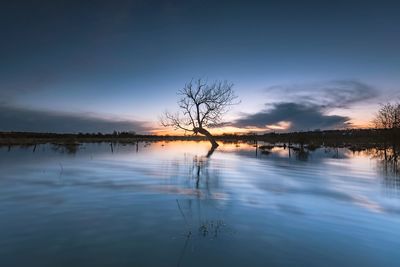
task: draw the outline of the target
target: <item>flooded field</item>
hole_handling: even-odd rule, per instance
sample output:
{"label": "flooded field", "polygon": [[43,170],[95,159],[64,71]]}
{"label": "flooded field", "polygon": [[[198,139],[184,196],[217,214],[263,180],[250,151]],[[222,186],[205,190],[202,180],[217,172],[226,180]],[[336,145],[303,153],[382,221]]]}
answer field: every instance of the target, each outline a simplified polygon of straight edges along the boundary
{"label": "flooded field", "polygon": [[312,151],[266,146],[258,149],[252,144],[221,144],[211,157],[206,157],[210,143],[176,141],[122,145],[98,144],[83,144],[76,148],[50,146],[0,148],[0,266],[7,266],[264,266],[400,266],[400,187],[399,164],[391,156],[391,152],[373,150],[353,152],[344,148],[322,148]]}

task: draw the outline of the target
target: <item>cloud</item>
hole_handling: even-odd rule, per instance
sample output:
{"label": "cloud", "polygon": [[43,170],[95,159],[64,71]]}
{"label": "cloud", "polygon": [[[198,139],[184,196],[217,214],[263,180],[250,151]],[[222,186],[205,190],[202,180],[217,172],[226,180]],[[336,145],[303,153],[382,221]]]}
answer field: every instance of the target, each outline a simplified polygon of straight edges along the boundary
{"label": "cloud", "polygon": [[33,110],[14,106],[0,105],[0,131],[20,131],[43,132],[71,133],[84,132],[92,133],[96,132],[109,133],[115,130],[120,131],[130,131],[143,132],[151,130],[144,122],[125,120],[114,120],[101,118],[85,114],[65,113],[49,111]]}
{"label": "cloud", "polygon": [[371,86],[361,82],[353,80],[333,80],[335,81],[322,82],[305,84],[283,85],[278,85],[272,86],[266,89],[267,93],[280,97],[284,96],[286,102],[299,101],[303,103],[307,103],[317,105],[326,108],[348,108],[350,105],[374,99],[378,96],[377,90]]}
{"label": "cloud", "polygon": [[349,117],[334,115],[325,115],[324,110],[321,106],[297,103],[277,103],[272,105],[272,108],[266,109],[254,114],[246,115],[234,122],[232,126],[243,128],[248,128],[255,127],[269,129],[268,125],[281,125],[287,123],[289,129],[284,129],[287,130],[295,131],[321,129],[340,128],[348,126]]}
{"label": "cloud", "polygon": [[266,90],[270,98],[279,100],[275,103],[267,103],[265,109],[253,114],[243,114],[242,117],[230,124],[241,128],[253,128],[255,127],[267,130],[290,131],[297,131],[321,129],[344,128],[350,126],[350,118],[346,116],[332,115],[328,115],[329,112],[339,108],[341,109],[348,108],[355,104],[368,101],[376,98],[377,92],[374,88],[364,83],[353,80],[336,80],[332,81],[305,84],[285,85],[271,86]]}

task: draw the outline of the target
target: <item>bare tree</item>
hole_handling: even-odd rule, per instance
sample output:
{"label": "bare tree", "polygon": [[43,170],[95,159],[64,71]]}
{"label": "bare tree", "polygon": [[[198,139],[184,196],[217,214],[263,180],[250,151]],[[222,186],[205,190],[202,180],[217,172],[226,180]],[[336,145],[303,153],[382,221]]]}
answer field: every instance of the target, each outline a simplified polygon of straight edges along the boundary
{"label": "bare tree", "polygon": [[208,84],[200,79],[187,83],[182,90],[178,91],[180,98],[177,102],[180,110],[175,113],[165,112],[161,119],[161,124],[165,127],[172,127],[183,130],[186,132],[191,132],[196,135],[199,134],[205,135],[211,143],[213,148],[217,148],[218,144],[213,136],[207,129],[215,127],[221,123],[223,116],[231,105],[236,104],[235,100],[237,98],[233,90],[233,84],[226,81],[218,81]]}
{"label": "bare tree", "polygon": [[382,105],[380,109],[376,115],[374,119],[374,123],[376,128],[387,129],[399,129],[400,127],[400,103],[387,103],[383,105]]}
{"label": "bare tree", "polygon": [[393,158],[397,163],[397,154],[400,137],[400,103],[391,103],[389,102],[383,105],[382,105],[380,109],[377,113],[374,120],[375,127],[379,129],[384,129],[381,133],[384,141],[384,152],[385,160],[389,159],[387,152],[388,147],[387,146],[389,142],[392,147]]}

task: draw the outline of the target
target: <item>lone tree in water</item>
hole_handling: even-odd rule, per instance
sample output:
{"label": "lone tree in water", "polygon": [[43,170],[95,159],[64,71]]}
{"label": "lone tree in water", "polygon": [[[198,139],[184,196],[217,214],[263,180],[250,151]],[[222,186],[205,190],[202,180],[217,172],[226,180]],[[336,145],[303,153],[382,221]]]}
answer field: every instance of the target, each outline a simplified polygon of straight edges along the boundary
{"label": "lone tree in water", "polygon": [[165,127],[172,127],[183,130],[186,132],[191,132],[196,135],[199,134],[205,135],[211,143],[214,150],[218,145],[211,133],[206,129],[215,127],[222,122],[222,117],[226,112],[229,106],[237,103],[233,102],[237,98],[233,90],[233,84],[226,81],[217,81],[210,84],[199,79],[195,82],[192,81],[186,84],[183,89],[178,92],[180,98],[177,103],[180,109],[181,110],[175,113],[165,112],[161,119],[161,124]]}

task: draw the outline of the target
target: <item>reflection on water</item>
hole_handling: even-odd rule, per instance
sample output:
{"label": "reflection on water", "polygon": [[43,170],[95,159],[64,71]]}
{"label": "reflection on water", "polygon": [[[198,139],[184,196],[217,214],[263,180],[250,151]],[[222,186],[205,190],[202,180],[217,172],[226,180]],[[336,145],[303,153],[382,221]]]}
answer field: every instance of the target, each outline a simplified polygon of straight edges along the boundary
{"label": "reflection on water", "polygon": [[345,148],[325,148],[274,146],[267,144],[225,143],[211,154],[207,142],[156,142],[128,144],[84,144],[67,147],[59,145],[43,145],[15,148],[0,148],[0,266],[270,266],[398,266],[400,241],[400,218],[399,165],[396,150],[371,149],[352,151]]}
{"label": "reflection on water", "polygon": [[391,147],[392,148],[381,148],[379,149],[375,148],[369,149],[359,152],[359,154],[370,157],[374,162],[377,165],[375,166],[379,176],[383,176],[383,182],[387,188],[392,189],[391,192],[399,192],[400,188],[400,161],[398,156],[399,152],[395,148]]}

